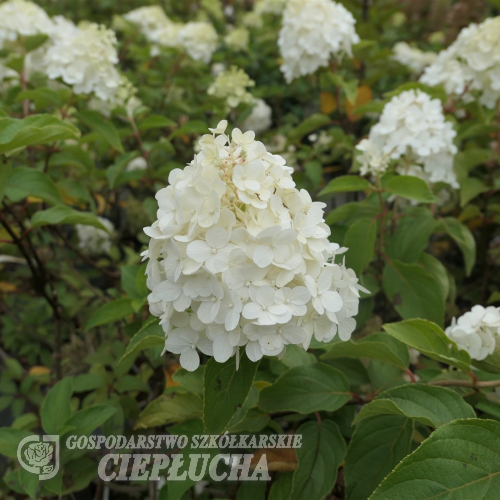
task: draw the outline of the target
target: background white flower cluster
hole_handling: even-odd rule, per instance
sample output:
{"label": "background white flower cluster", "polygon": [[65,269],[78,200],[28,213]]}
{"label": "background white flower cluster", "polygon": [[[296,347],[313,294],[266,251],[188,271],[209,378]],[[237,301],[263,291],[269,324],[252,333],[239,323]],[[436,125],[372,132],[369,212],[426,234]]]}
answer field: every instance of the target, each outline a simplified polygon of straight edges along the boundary
{"label": "background white flower cluster", "polygon": [[445,50],[440,52],[435,63],[429,66],[421,77],[420,81],[429,85],[443,85],[449,95],[460,96],[474,90],[480,93],[480,102],[493,110],[500,96],[500,17],[487,18],[482,24],[471,24],[462,30],[453,44]]}
{"label": "background white flower cluster", "polygon": [[160,318],[166,335],[165,349],[180,355],[181,365],[188,370],[195,370],[200,362],[197,349],[222,363],[239,352],[238,348],[244,345],[248,357],[255,362],[264,355],[273,356],[282,355],[287,344],[296,344],[308,348],[313,335],[318,342],[328,342],[338,333],[342,340],[348,340],[355,328],[361,287],[354,272],[341,263],[334,263],[335,255],[346,250],[329,241],[330,229],[324,222],[324,203],[314,202],[305,190],[298,191],[283,158],[268,152],[262,143],[254,140],[255,134],[234,129],[231,140],[225,133],[227,122],[223,121],[200,140],[201,151],[184,170],[176,169],[169,176],[169,186],[157,192],[158,220],[144,231],[151,238],[148,251],[147,282],[152,293],[148,297],[151,313]]}
{"label": "background white flower cluster", "polygon": [[352,46],[360,41],[355,29],[355,20],[351,13],[340,4],[329,0],[289,0],[283,14],[282,27],[279,34],[278,43],[283,60],[281,68],[288,83],[298,77],[313,73],[320,67],[328,66],[332,56],[339,59],[346,54],[352,56]]}
{"label": "background white flower cluster", "polygon": [[[61,16],[50,18],[45,11],[32,2],[21,0],[10,0],[0,5],[0,48],[17,49],[22,37],[43,34],[48,36],[49,40],[39,48],[27,54],[25,62],[25,73],[39,72],[44,73],[52,80],[61,78],[63,82],[73,87],[74,94],[93,94],[101,101],[113,107],[128,104],[129,99],[133,98],[136,90],[117,70],[118,56],[116,49],[117,40],[114,31],[93,23],[82,23],[78,26]],[[19,78],[16,72],[0,70],[0,75],[11,78]]]}
{"label": "background white flower cluster", "polygon": [[208,22],[200,22],[176,23],[170,20],[160,6],[146,6],[134,10],[124,15],[124,18],[138,26],[141,32],[147,40],[154,44],[152,50],[152,55],[158,55],[158,46],[163,47],[178,47],[183,48],[192,59],[209,63],[213,53],[217,49],[218,41],[218,36],[213,26]]}
{"label": "background white flower cluster", "polygon": [[453,142],[456,133],[451,122],[445,120],[441,102],[437,99],[433,99],[427,94],[419,90],[408,90],[392,98],[385,106],[377,124],[371,128],[368,138],[361,141],[356,148],[362,153],[357,158],[360,163],[362,176],[368,173],[380,174],[386,171],[391,160],[405,160],[398,164],[397,170],[400,174],[418,176],[430,182],[444,182],[455,188],[459,187],[453,168],[453,159],[457,149]]}
{"label": "background white flower cluster", "polygon": [[489,306],[485,308],[481,305],[477,305],[457,319],[453,318],[452,323],[445,331],[446,335],[458,345],[458,347],[468,352],[473,360],[483,360],[489,355],[493,354],[500,339],[500,307]]}
{"label": "background white flower cluster", "polygon": [[397,42],[393,48],[393,59],[408,67],[413,73],[419,75],[428,66],[434,63],[437,58],[437,54],[433,52],[425,52],[409,45],[405,42]]}
{"label": "background white flower cluster", "polygon": [[255,82],[248,76],[244,70],[235,66],[231,66],[228,70],[224,70],[217,75],[214,81],[207,90],[208,94],[225,100],[228,108],[234,108],[243,103],[251,104],[254,100],[252,94],[247,91],[247,87],[251,87],[255,86]]}

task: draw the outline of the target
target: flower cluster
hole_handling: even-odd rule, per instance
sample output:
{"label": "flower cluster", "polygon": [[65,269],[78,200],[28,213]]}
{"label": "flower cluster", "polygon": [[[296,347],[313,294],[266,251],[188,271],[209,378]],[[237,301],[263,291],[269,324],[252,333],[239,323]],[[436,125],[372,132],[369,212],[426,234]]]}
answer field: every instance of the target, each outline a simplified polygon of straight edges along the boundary
{"label": "flower cluster", "polygon": [[169,174],[169,186],[158,191],[158,220],[144,231],[152,239],[144,256],[149,259],[147,267],[147,283],[151,293],[148,298],[151,313],[160,318],[166,335],[165,350],[179,354],[181,365],[188,370],[195,370],[200,362],[197,349],[222,363],[239,352],[239,347],[244,346],[247,356],[254,361],[266,356],[281,356],[289,343],[308,347],[313,336],[320,342],[328,342],[338,333],[342,340],[349,339],[356,323],[353,317],[357,314],[361,287],[354,271],[334,262],[336,254],[346,250],[329,241],[330,229],[324,222],[324,203],[314,202],[305,190],[298,191],[283,158],[269,153],[262,143],[254,140],[255,134],[234,129],[231,140],[225,133],[227,122],[223,121],[200,140],[200,152],[184,170],[176,169]]}
{"label": "flower cluster", "polygon": [[178,42],[192,59],[202,61],[206,63],[210,62],[213,53],[217,49],[218,39],[217,33],[212,25],[207,22],[189,22],[179,30],[177,38]]}
{"label": "flower cluster", "polygon": [[439,53],[437,61],[426,69],[420,80],[429,85],[443,85],[448,94],[460,96],[464,94],[470,99],[469,92],[474,90],[480,93],[480,102],[493,110],[500,96],[500,17],[489,18],[480,24],[472,24],[462,30],[453,44],[445,50]]}
{"label": "flower cluster", "polygon": [[438,99],[433,99],[427,94],[419,90],[408,90],[394,97],[385,106],[379,121],[370,131],[369,137],[358,144],[357,148],[362,154],[357,158],[361,165],[362,174],[370,173],[381,174],[388,168],[390,160],[405,159],[404,165],[398,165],[399,174],[419,176],[432,183],[444,182],[457,189],[458,185],[453,168],[453,159],[457,149],[453,142],[456,133],[451,123],[445,120],[441,103]]}
{"label": "flower cluster", "polygon": [[445,331],[446,335],[457,344],[459,348],[467,351],[474,360],[482,360],[493,353],[500,338],[500,308],[492,306],[486,307],[476,305],[471,310],[457,319],[453,318],[452,323]]}
{"label": "flower cluster", "polygon": [[281,68],[288,83],[298,77],[313,73],[319,68],[327,66],[332,56],[340,58],[345,54],[351,55],[351,46],[359,42],[359,38],[355,30],[355,20],[351,13],[341,5],[330,0],[289,0],[283,14],[283,22],[278,41],[279,47],[284,61]]}
{"label": "flower cluster", "polygon": [[398,42],[393,48],[393,59],[403,65],[408,67],[414,74],[420,74],[428,66],[434,63],[437,58],[437,54],[433,52],[425,52],[412,47],[404,42]]}
{"label": "flower cluster", "polygon": [[245,72],[244,70],[235,66],[230,66],[232,67],[228,70],[223,71],[217,75],[214,81],[210,86],[207,91],[208,94],[221,99],[225,99],[228,107],[233,108],[237,107],[240,103],[252,103],[254,98],[247,90],[247,87],[253,87],[255,83]]}
{"label": "flower cluster", "polygon": [[245,131],[253,130],[256,133],[260,133],[264,132],[270,128],[272,123],[272,110],[270,106],[262,99],[255,99],[252,110],[250,114],[245,120],[242,125],[242,129]]}
{"label": "flower cluster", "polygon": [[218,36],[215,30],[211,24],[207,22],[189,22],[185,24],[173,22],[166,15],[162,8],[158,6],[149,6],[135,9],[124,15],[125,19],[138,26],[140,31],[153,46],[151,51],[152,55],[158,55],[159,51],[158,47],[179,47],[184,49],[193,60],[200,60],[206,63],[210,62],[213,52],[217,49]]}
{"label": "flower cluster", "polygon": [[244,52],[248,50],[249,40],[249,31],[244,27],[239,27],[231,30],[226,36],[224,40],[226,45],[232,50],[236,51],[240,51]]}
{"label": "flower cluster", "polygon": [[114,229],[112,222],[105,218],[98,216],[97,219],[108,231],[92,226],[78,224],[75,226],[78,240],[78,247],[87,253],[92,255],[96,255],[109,253],[112,247],[111,234]]}
{"label": "flower cluster", "polygon": [[123,84],[123,78],[116,68],[118,57],[115,46],[117,42],[114,31],[93,23],[83,23],[78,27],[67,20],[59,19],[60,28],[54,42],[47,51],[46,62],[46,71],[49,78],[53,79],[60,78],[66,83],[73,86],[75,94],[88,94],[93,93],[100,99],[104,101],[112,101],[115,97],[117,91]]}
{"label": "flower cluster", "polygon": [[8,0],[0,5],[0,48],[4,48],[9,42],[15,42],[19,36],[31,36],[41,34],[51,35],[53,28],[53,24],[50,18],[44,10],[31,1],[21,0]]}

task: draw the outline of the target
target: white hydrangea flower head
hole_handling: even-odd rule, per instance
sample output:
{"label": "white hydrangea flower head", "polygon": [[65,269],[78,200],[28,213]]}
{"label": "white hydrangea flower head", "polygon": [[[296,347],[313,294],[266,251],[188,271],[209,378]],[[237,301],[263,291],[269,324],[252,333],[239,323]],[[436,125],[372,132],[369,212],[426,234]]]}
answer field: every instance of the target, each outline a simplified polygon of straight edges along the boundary
{"label": "white hydrangea flower head", "polygon": [[7,42],[15,42],[19,36],[31,36],[41,34],[51,35],[53,28],[53,24],[50,18],[43,9],[31,1],[21,0],[8,0],[0,5],[0,48],[4,47]]}
{"label": "white hydrangea flower head", "polygon": [[180,29],[177,35],[177,42],[187,53],[191,58],[197,61],[202,61],[207,64],[210,62],[212,55],[217,48],[218,42],[218,35],[211,23],[205,22],[189,22]]}
{"label": "white hydrangea flower head", "polygon": [[246,52],[248,49],[250,38],[249,32],[247,28],[243,27],[239,27],[233,29],[228,33],[224,39],[225,43],[230,49],[235,51]]}
{"label": "white hydrangea flower head", "polygon": [[413,47],[412,47],[405,42],[397,42],[393,48],[393,59],[405,66],[407,66],[415,75],[421,74],[424,69],[435,62],[437,58],[437,54],[433,52],[425,52]]}
{"label": "white hydrangea flower head", "polygon": [[75,226],[78,239],[78,247],[85,252],[91,255],[106,254],[111,250],[112,245],[111,234],[114,230],[114,227],[111,221],[105,218],[98,216],[97,218],[102,225],[107,229],[107,231],[93,226],[83,225],[78,224]]}
{"label": "white hydrangea flower head", "polygon": [[252,130],[258,134],[265,132],[271,127],[272,121],[272,108],[262,99],[255,99],[251,113],[245,120],[242,125],[242,130],[247,131]]}
{"label": "white hydrangea flower head", "polygon": [[247,87],[253,87],[255,83],[246,73],[244,70],[235,66],[231,66],[231,68],[220,73],[216,77],[214,81],[209,87],[207,91],[208,95],[214,96],[220,99],[225,99],[228,107],[233,108],[237,107],[240,103],[252,103],[254,99],[251,93],[247,92]]}
{"label": "white hydrangea flower head", "polygon": [[277,15],[281,14],[286,4],[286,0],[257,0],[256,4],[254,9],[256,13],[261,14],[273,14]]}
{"label": "white hydrangea flower head", "polygon": [[283,60],[281,68],[288,83],[295,78],[313,73],[319,68],[327,66],[331,58],[341,59],[343,55],[352,56],[352,45],[359,42],[359,38],[355,30],[355,20],[351,13],[342,5],[330,0],[289,0],[284,10],[281,30],[279,34],[278,43]]}
{"label": "white hydrangea flower head", "polygon": [[166,15],[163,9],[159,6],[145,6],[133,10],[127,13],[123,16],[125,19],[139,27],[141,32],[148,40],[153,42],[157,41],[155,38],[156,33],[171,22],[169,18]]}
{"label": "white hydrangea flower head", "polygon": [[226,135],[227,121],[222,121],[199,141],[200,151],[184,170],[176,169],[169,174],[169,185],[158,192],[158,219],[144,231],[151,239],[144,257],[149,259],[147,267],[147,284],[151,292],[148,298],[151,313],[159,318],[166,335],[165,349],[180,356],[181,365],[188,370],[195,370],[200,364],[198,350],[222,362],[239,353],[239,347],[244,346],[247,355],[253,362],[268,356],[281,356],[289,343],[308,347],[313,336],[320,342],[330,340],[338,333],[341,339],[348,340],[355,327],[361,287],[354,272],[335,260],[336,255],[346,250],[329,241],[330,230],[324,221],[324,203],[314,202],[306,191],[297,189],[283,158],[269,153],[261,142],[256,141],[254,132],[234,129],[231,136]]}
{"label": "white hydrangea flower head", "polygon": [[263,20],[260,14],[254,11],[250,11],[245,13],[242,17],[242,24],[248,28],[252,28],[257,29],[262,28],[263,24]]}
{"label": "white hydrangea flower head", "polygon": [[466,101],[473,98],[467,93],[474,90],[480,92],[480,102],[492,110],[500,97],[500,17],[489,18],[480,24],[472,24],[462,30],[456,40],[445,50],[440,53],[435,63],[428,67],[422,76],[420,81],[429,85],[443,85],[448,94],[459,96],[466,93]]}
{"label": "white hydrangea flower head", "polygon": [[77,27],[66,19],[64,32],[60,32],[52,46],[48,49],[46,58],[47,72],[48,77],[52,79],[60,78],[67,84],[73,86],[73,91],[77,94],[88,94],[93,93],[100,99],[104,101],[113,101],[117,91],[123,84],[123,79],[117,70],[118,56],[115,46],[117,42],[115,32],[93,23],[84,23]]}
{"label": "white hydrangea flower head", "polygon": [[453,318],[452,323],[445,331],[446,335],[458,345],[458,347],[468,352],[473,360],[483,360],[489,355],[493,354],[500,339],[500,308],[492,306],[486,307],[476,305],[471,310],[457,319]]}
{"label": "white hydrangea flower head", "polygon": [[385,106],[377,124],[371,128],[368,139],[361,141],[356,148],[363,153],[360,159],[363,173],[381,174],[387,169],[390,160],[398,160],[405,158],[411,162],[402,167],[398,168],[399,173],[407,175],[416,175],[413,166],[420,165],[424,177],[430,182],[445,182],[455,188],[459,188],[453,168],[453,158],[457,150],[453,142],[456,133],[451,123],[446,121],[440,101],[419,90],[408,90],[392,98]]}

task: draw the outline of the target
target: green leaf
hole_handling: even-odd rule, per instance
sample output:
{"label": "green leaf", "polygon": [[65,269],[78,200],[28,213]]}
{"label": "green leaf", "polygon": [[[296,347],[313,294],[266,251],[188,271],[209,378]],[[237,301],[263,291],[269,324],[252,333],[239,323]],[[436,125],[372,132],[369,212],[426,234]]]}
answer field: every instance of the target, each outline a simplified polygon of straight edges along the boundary
{"label": "green leaf", "polygon": [[0,165],[0,203],[2,202],[4,197],[7,186],[8,179],[10,175],[12,170],[12,166],[10,162],[5,162],[5,163],[0,159],[2,162]]}
{"label": "green leaf", "polygon": [[330,123],[331,119],[326,115],[317,113],[313,114],[301,122],[298,126],[291,130],[288,134],[288,139],[291,141],[299,140],[306,135]]}
{"label": "green leaf", "polygon": [[380,415],[360,422],[356,427],[347,450],[344,469],[346,488],[346,500],[359,500],[367,498],[394,467],[410,452],[413,430],[413,422],[410,418],[388,415]]}
{"label": "green leaf", "polygon": [[89,318],[85,326],[85,330],[89,330],[94,327],[120,320],[129,315],[134,313],[134,310],[132,306],[132,299],[128,298],[121,298],[103,305],[96,310]]}
{"label": "green leaf", "polygon": [[433,499],[454,500],[497,500],[500,495],[500,423],[490,420],[469,419],[455,421],[440,427],[427,439],[423,442],[417,450],[402,461],[384,480],[368,500],[407,500],[411,490],[411,500],[429,500]]}
{"label": "green leaf", "polygon": [[193,394],[187,394],[179,392],[173,392],[168,394],[162,395],[151,402],[141,413],[138,418],[135,429],[144,429],[163,425],[175,422],[177,423],[202,416],[202,402],[200,398]]}
{"label": "green leaf", "polygon": [[388,299],[392,303],[396,310],[404,319],[408,319],[418,317],[428,319],[442,325],[444,321],[444,300],[438,279],[430,274],[417,264],[406,264],[394,259],[385,264],[383,273],[382,282],[383,289]]}
{"label": "green leaf", "polygon": [[352,175],[346,175],[333,178],[328,184],[318,195],[319,197],[333,193],[341,192],[364,191],[368,190],[372,187],[369,181],[360,176]]}
{"label": "green leaf", "polygon": [[324,363],[318,363],[294,368],[284,373],[274,384],[263,389],[260,396],[259,407],[264,410],[272,412],[293,411],[304,414],[321,410],[334,411],[343,406],[350,398],[350,384],[346,377],[338,370]]}
{"label": "green leaf", "polygon": [[392,194],[423,203],[435,203],[439,200],[433,195],[426,182],[417,177],[404,175],[399,175],[391,178],[386,185],[386,190]]}
{"label": "green leaf", "polygon": [[160,346],[164,346],[165,342],[165,334],[161,326],[157,324],[157,320],[155,317],[154,319],[145,323],[137,333],[133,336],[128,345],[125,352],[120,360],[119,359],[118,366],[119,366],[127,359],[143,350],[153,347]]}
{"label": "green leaf", "polygon": [[109,405],[103,404],[101,405],[97,405],[82,409],[73,414],[66,422],[66,427],[74,427],[71,433],[78,436],[84,435],[88,436],[115,414],[116,410],[116,407]]}
{"label": "green leaf", "polygon": [[105,140],[108,144],[118,151],[124,154],[124,150],[118,133],[114,125],[110,121],[106,119],[97,111],[85,110],[76,114],[76,116],[79,120]]}
{"label": "green leaf", "polygon": [[427,253],[421,253],[418,263],[423,266],[426,271],[430,274],[434,276],[439,282],[442,294],[446,301],[446,299],[450,292],[450,280],[446,269],[442,263],[438,259]]}
{"label": "green leaf", "polygon": [[31,52],[31,51],[35,50],[41,46],[47,41],[49,37],[45,34],[38,34],[30,36],[23,36],[23,45],[27,53]]}
{"label": "green leaf", "polygon": [[352,340],[345,342],[338,342],[332,345],[331,349],[319,357],[324,360],[343,358],[352,358],[357,359],[362,358],[373,359],[396,366],[402,370],[406,370],[409,365],[409,358],[408,349],[405,345],[386,333],[374,333],[358,341]]}
{"label": "green leaf", "polygon": [[26,493],[28,494],[29,498],[33,499],[33,500],[37,498],[37,491],[39,484],[39,476],[28,471],[21,467],[18,472],[19,476],[19,480]]}
{"label": "green leaf", "polygon": [[322,180],[323,176],[323,165],[317,160],[312,160],[304,163],[304,170],[307,176],[313,184],[314,187],[318,187]]}
{"label": "green leaf", "polygon": [[344,458],[346,450],[346,444],[336,424],[330,420],[319,422],[310,421],[301,425],[297,431],[297,435],[302,435],[302,446],[297,449],[298,466],[293,476],[293,489],[289,500],[322,500],[332,489],[336,482],[338,469]]}
{"label": "green leaf", "polygon": [[0,117],[0,153],[9,155],[27,146],[50,143],[60,140],[77,139],[80,137],[80,131],[73,125],[63,121],[53,116],[44,114],[39,114],[20,119]]}
{"label": "green leaf", "polygon": [[49,175],[43,172],[25,167],[19,167],[12,170],[7,182],[6,194],[12,199],[16,201],[28,196],[37,197],[52,205],[57,205],[63,203],[62,197],[55,184]]}
{"label": "green leaf", "polygon": [[35,89],[27,90],[20,92],[17,96],[16,101],[20,102],[24,100],[29,100],[34,102],[36,108],[38,109],[46,107],[50,105],[57,107],[62,107],[64,103],[59,93],[52,89],[40,87]]}
{"label": "green leaf", "polygon": [[33,433],[25,430],[2,427],[0,430],[0,454],[10,458],[17,458],[17,449],[21,440],[29,436]]}
{"label": "green leaf", "polygon": [[58,434],[64,426],[71,414],[71,397],[73,392],[72,383],[72,377],[66,377],[59,381],[47,394],[42,403],[40,412],[43,430],[48,434]]}
{"label": "green leaf", "polygon": [[363,407],[354,420],[353,424],[357,424],[364,419],[379,415],[398,415],[414,419],[425,425],[436,428],[457,419],[464,418],[475,418],[475,413],[472,407],[463,400],[455,391],[441,387],[418,384],[409,384],[384,391],[374,400]]}
{"label": "green leaf", "polygon": [[466,271],[466,275],[469,276],[474,266],[476,259],[476,245],[474,237],[468,228],[457,219],[452,217],[446,217],[440,220],[441,224],[440,228],[450,236],[458,245],[464,257]]}
{"label": "green leaf", "polygon": [[429,239],[438,224],[431,211],[423,207],[416,207],[405,212],[400,220],[396,229],[393,234],[386,233],[385,244],[386,242],[386,254],[392,259],[397,259],[406,263],[415,263],[428,245]]}
{"label": "green leaf", "polygon": [[224,432],[238,409],[244,406],[250,391],[259,363],[252,362],[247,356],[241,356],[240,367],[236,370],[236,358],[232,357],[224,363],[217,363],[213,357],[207,363],[204,374],[204,392],[203,419],[206,432],[210,434],[220,434]]}
{"label": "green leaf", "polygon": [[98,220],[97,216],[89,212],[81,212],[66,206],[57,206],[46,210],[40,211],[35,213],[31,220],[32,227],[37,227],[47,225],[69,224],[71,225],[78,224],[92,226],[108,232],[108,229]]}
{"label": "green leaf", "polygon": [[352,268],[358,275],[365,270],[373,259],[376,239],[377,228],[377,224],[374,219],[366,218],[358,220],[349,226],[343,241],[343,246],[349,249],[346,255],[346,264],[348,268]]}
{"label": "green leaf", "polygon": [[383,327],[385,331],[400,341],[418,350],[427,356],[443,363],[454,366],[468,373],[470,370],[470,357],[468,353],[458,348],[454,342],[449,339],[438,325],[429,321],[422,319],[412,319],[397,323],[385,324]]}
{"label": "green leaf", "polygon": [[460,190],[460,206],[463,207],[479,195],[483,193],[488,192],[491,188],[488,187],[485,182],[475,177],[467,177],[461,185]]}
{"label": "green leaf", "polygon": [[170,119],[160,115],[150,115],[141,122],[138,127],[140,131],[144,131],[152,129],[163,128],[167,128],[177,126],[177,123]]}

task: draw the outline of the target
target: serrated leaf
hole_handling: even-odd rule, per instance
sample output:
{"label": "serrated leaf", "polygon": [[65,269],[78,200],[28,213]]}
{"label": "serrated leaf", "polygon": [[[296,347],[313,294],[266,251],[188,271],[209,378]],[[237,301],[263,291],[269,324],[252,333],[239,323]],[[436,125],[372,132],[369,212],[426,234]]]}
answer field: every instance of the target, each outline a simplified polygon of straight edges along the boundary
{"label": "serrated leaf", "polygon": [[413,453],[402,461],[381,483],[369,500],[408,500],[408,492],[411,491],[411,500],[470,500],[497,500],[500,495],[500,423],[490,420],[469,419],[455,421],[440,427]]}
{"label": "serrated leaf", "polygon": [[64,426],[71,414],[71,397],[73,392],[72,385],[72,377],[66,377],[61,380],[53,387],[49,390],[42,403],[40,412],[43,429],[48,434],[58,434]]}
{"label": "serrated leaf", "polygon": [[164,346],[165,342],[165,334],[161,326],[157,324],[157,320],[153,319],[142,326],[140,330],[133,336],[128,345],[124,354],[118,363],[118,367],[127,359],[141,351],[151,347]]}
{"label": "serrated leaf", "polygon": [[88,330],[97,326],[117,321],[124,318],[129,315],[134,313],[134,310],[132,306],[132,299],[128,298],[121,298],[105,304],[98,308],[89,318],[85,326],[85,330]]}
{"label": "serrated leaf", "polygon": [[168,394],[162,395],[151,402],[141,413],[138,418],[135,429],[143,429],[160,426],[174,422],[178,423],[187,420],[200,417],[202,414],[202,402],[200,398],[193,394],[188,394],[177,392],[173,392]]}
{"label": "serrated leaf", "polygon": [[28,196],[33,196],[41,199],[52,205],[57,205],[63,203],[62,197],[55,184],[49,175],[43,172],[25,167],[19,167],[12,170],[6,185],[6,191],[9,197],[16,201]]}
{"label": "serrated leaf", "polygon": [[367,418],[379,415],[398,415],[414,419],[425,425],[436,428],[457,419],[466,418],[475,418],[476,414],[471,406],[464,401],[455,391],[441,387],[418,384],[409,384],[384,391],[374,400],[363,407],[354,420],[353,424],[355,425]]}
{"label": "serrated leaf", "polygon": [[454,366],[468,373],[470,370],[470,365],[471,361],[468,353],[458,348],[456,344],[448,338],[440,327],[433,322],[422,319],[412,319],[397,323],[385,324],[383,327],[385,331],[400,341],[418,350],[427,356],[443,363]]}
{"label": "serrated leaf", "polygon": [[297,430],[297,434],[302,435],[303,446],[296,450],[298,461],[298,467],[293,476],[293,485],[290,500],[320,500],[331,491],[336,481],[338,468],[345,457],[346,444],[336,424],[331,419],[319,422],[310,421],[301,425]]}
{"label": "serrated leaf", "polygon": [[207,363],[204,373],[204,390],[203,419],[206,432],[212,434],[220,434],[224,432],[238,409],[244,406],[250,391],[259,363],[252,362],[247,356],[241,356],[240,367],[236,370],[236,360],[234,356],[224,363],[217,363],[213,357]]}
{"label": "serrated leaf", "polygon": [[292,411],[305,414],[321,410],[334,411],[343,406],[350,398],[350,384],[346,377],[338,370],[324,363],[318,363],[294,368],[284,373],[274,384],[262,390],[259,401],[259,408],[271,412]]}
{"label": "serrated leaf", "polygon": [[80,131],[73,125],[63,121],[53,116],[44,114],[38,114],[19,119],[0,117],[0,153],[10,155],[27,146],[50,143],[60,140],[77,139],[80,137]]}
{"label": "serrated leaf", "polygon": [[430,274],[417,264],[406,264],[394,259],[385,264],[382,280],[383,289],[387,297],[397,311],[404,319],[417,318],[425,318],[442,325],[444,320],[444,308],[445,302],[441,292],[440,285],[436,277]]}
{"label": "serrated leaf", "polygon": [[466,275],[469,276],[474,266],[476,259],[476,243],[474,237],[469,229],[457,219],[450,217],[445,217],[440,220],[442,230],[446,232],[458,245],[464,257],[466,271]]}
{"label": "serrated leaf", "polygon": [[57,206],[49,209],[37,212],[32,216],[31,223],[32,227],[37,227],[47,225],[69,224],[72,225],[78,224],[92,226],[105,231],[108,232],[108,228],[102,225],[97,216],[89,212],[81,212],[66,206]]}
{"label": "serrated leaf", "polygon": [[386,185],[386,190],[392,194],[423,203],[435,203],[438,201],[429,188],[426,182],[418,177],[403,175],[399,175],[391,178]]}
{"label": "serrated leaf", "polygon": [[372,187],[369,181],[360,176],[352,175],[346,175],[333,178],[328,184],[317,196],[324,196],[332,193],[343,192],[362,191],[370,189]]}
{"label": "serrated leaf", "polygon": [[408,369],[409,363],[409,356],[407,347],[402,343],[397,340],[386,333],[374,333],[358,341],[352,340],[345,342],[338,342],[332,345],[331,349],[319,357],[324,360],[343,358],[350,358],[357,359],[362,358],[373,359],[390,364],[404,370]]}
{"label": "serrated leaf", "polygon": [[380,483],[385,476],[410,452],[413,430],[413,424],[412,419],[389,415],[381,415],[362,421],[356,426],[347,450],[345,465],[346,500],[357,500],[366,499]]}
{"label": "serrated leaf", "polygon": [[[343,246],[349,249],[346,255],[346,264],[348,268],[352,268],[358,275],[365,270],[373,259],[375,247],[377,230],[377,224],[374,219],[366,218],[362,218],[350,225],[344,237]],[[362,240],[363,244],[359,244]]]}
{"label": "serrated leaf", "polygon": [[114,125],[97,111],[86,110],[77,113],[76,117],[84,124],[95,132],[111,146],[122,154],[124,151],[119,135]]}

